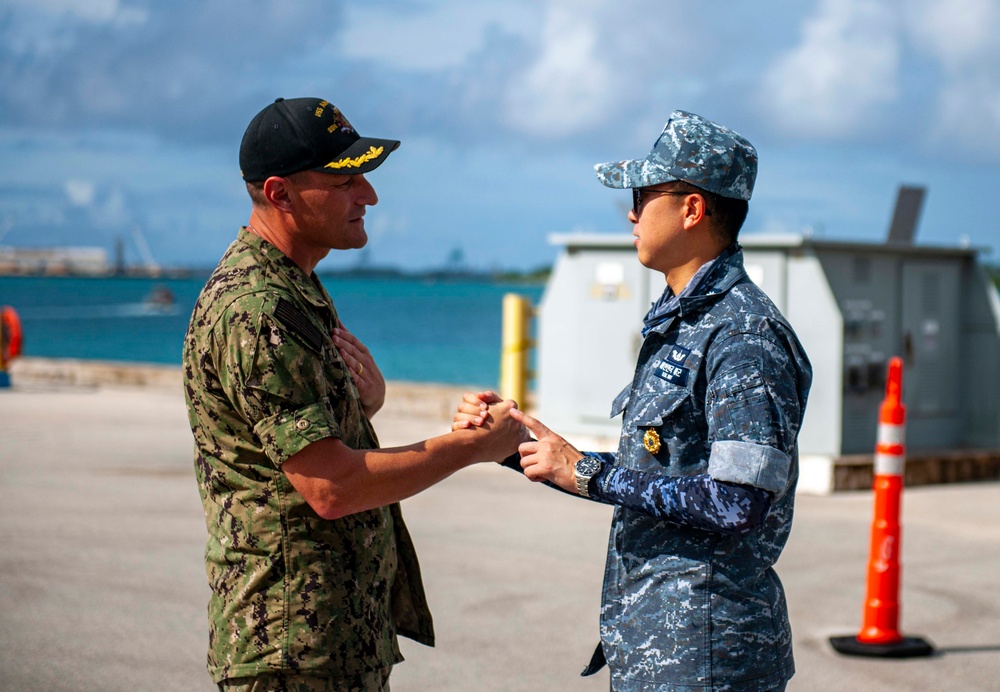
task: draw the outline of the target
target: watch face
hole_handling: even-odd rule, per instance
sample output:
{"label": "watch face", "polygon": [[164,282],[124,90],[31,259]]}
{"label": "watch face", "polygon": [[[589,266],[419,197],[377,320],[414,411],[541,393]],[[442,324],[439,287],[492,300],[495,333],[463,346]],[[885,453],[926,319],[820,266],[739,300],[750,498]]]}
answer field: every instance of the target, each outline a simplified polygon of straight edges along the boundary
{"label": "watch face", "polygon": [[599,461],[591,457],[585,457],[576,463],[576,474],[588,477],[592,476],[598,472],[601,465]]}

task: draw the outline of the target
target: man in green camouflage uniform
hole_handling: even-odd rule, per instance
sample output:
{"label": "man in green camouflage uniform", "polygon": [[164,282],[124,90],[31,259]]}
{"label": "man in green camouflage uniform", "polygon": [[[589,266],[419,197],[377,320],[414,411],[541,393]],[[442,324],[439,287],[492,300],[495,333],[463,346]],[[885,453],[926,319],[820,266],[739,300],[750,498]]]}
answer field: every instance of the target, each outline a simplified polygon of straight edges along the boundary
{"label": "man in green camouflage uniform", "polygon": [[206,564],[211,589],[208,670],[222,690],[386,690],[392,665],[402,660],[396,639],[397,633],[431,646],[435,638],[414,548],[397,503],[472,463],[505,457],[517,447],[523,429],[508,416],[510,401],[494,407],[489,428],[447,434],[407,447],[381,451],[370,419],[384,402],[385,383],[367,348],[341,325],[331,299],[312,270],[330,250],[364,247],[364,212],[378,198],[364,175],[382,163],[399,141],[361,138],[339,110],[321,99],[279,99],[253,118],[241,144],[240,164],[253,204],[250,220],[227,251],[198,299],[184,344],[184,378],[189,417],[196,444],[196,468],[208,529]]}

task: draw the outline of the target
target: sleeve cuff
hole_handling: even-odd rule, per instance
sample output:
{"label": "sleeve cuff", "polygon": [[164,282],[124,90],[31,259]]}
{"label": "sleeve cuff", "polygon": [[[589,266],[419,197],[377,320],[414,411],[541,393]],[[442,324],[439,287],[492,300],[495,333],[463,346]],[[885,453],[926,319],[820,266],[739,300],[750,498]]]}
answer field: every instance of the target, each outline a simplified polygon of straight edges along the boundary
{"label": "sleeve cuff", "polygon": [[783,496],[788,483],[791,466],[791,458],[779,450],[768,446],[739,441],[718,441],[712,443],[707,473],[715,480],[729,482],[756,487],[773,493],[778,497]]}
{"label": "sleeve cuff", "polygon": [[523,470],[520,464],[521,455],[517,452],[505,458],[499,465],[506,467],[523,474]]}
{"label": "sleeve cuff", "polygon": [[280,467],[284,461],[314,442],[331,437],[341,437],[341,430],[327,399],[324,399],[295,411],[284,411],[261,420],[254,426],[254,430],[261,442],[264,451],[276,467]]}

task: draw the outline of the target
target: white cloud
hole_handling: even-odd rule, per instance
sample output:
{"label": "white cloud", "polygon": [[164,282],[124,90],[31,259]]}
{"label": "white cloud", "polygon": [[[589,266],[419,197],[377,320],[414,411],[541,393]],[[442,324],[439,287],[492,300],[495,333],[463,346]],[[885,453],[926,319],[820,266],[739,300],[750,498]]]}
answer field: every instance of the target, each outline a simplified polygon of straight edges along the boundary
{"label": "white cloud", "polygon": [[69,15],[83,21],[98,24],[111,24],[117,26],[128,26],[143,23],[148,20],[149,12],[143,8],[126,5],[118,0],[10,0],[11,4],[29,8],[34,10],[56,15]]}
{"label": "white cloud", "polygon": [[407,9],[378,7],[365,3],[347,4],[344,9],[344,29],[338,36],[338,48],[347,58],[373,61],[388,68],[406,71],[432,71],[461,66],[470,55],[482,47],[486,33],[492,27],[513,33],[525,33],[532,24],[530,18],[533,13],[529,5],[516,2],[494,3],[455,3],[438,0],[424,0]]}
{"label": "white cloud", "polygon": [[385,213],[380,209],[376,209],[370,212],[370,217],[366,219],[365,227],[369,236],[373,241],[387,239],[397,239],[409,235],[411,228],[411,221],[409,217],[390,213]]}
{"label": "white cloud", "polygon": [[609,67],[598,57],[599,29],[593,13],[586,14],[567,7],[554,6],[549,9],[542,38],[543,46],[538,60],[522,75],[510,82],[506,101],[507,123],[513,129],[540,136],[563,136],[573,134],[598,124],[612,93],[612,82]]}
{"label": "white cloud", "polygon": [[816,15],[806,20],[802,29],[801,42],[777,61],[763,76],[763,90],[760,101],[761,107],[774,121],[777,126],[794,135],[824,138],[841,138],[870,129],[869,125],[876,120],[882,108],[896,99],[900,56],[900,44],[895,16],[884,4],[873,0],[823,0]]}
{"label": "white cloud", "polygon": [[92,211],[92,218],[96,225],[107,228],[118,228],[123,227],[133,222],[133,216],[130,211],[125,192],[117,187],[109,191],[108,195]]}
{"label": "white cloud", "polygon": [[983,72],[953,81],[943,88],[940,94],[936,121],[930,133],[930,141],[939,149],[953,149],[957,146],[970,158],[994,161],[1000,154],[1000,75]]}
{"label": "white cloud", "polygon": [[93,203],[95,195],[96,189],[95,185],[91,182],[78,180],[67,180],[64,187],[68,199],[71,205],[81,207],[88,207]]}
{"label": "white cloud", "polygon": [[961,70],[997,51],[997,32],[1000,27],[1000,8],[994,0],[922,0],[910,6],[907,25],[915,41],[937,57],[948,70]]}
{"label": "white cloud", "polygon": [[963,151],[968,157],[992,159],[1000,154],[1000,43],[996,40],[1000,32],[1000,7],[992,0],[924,0],[911,8],[908,25],[914,44],[940,62],[943,74],[932,123],[928,129],[928,141],[936,150]]}

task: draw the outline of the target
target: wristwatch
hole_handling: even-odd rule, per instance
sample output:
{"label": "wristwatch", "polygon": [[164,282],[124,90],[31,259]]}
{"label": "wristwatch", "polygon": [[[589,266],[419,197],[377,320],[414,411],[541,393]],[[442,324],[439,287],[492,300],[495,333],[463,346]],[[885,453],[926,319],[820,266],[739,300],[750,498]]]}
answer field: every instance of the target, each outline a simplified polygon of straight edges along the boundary
{"label": "wristwatch", "polygon": [[600,459],[593,457],[585,456],[575,463],[575,476],[578,494],[584,497],[590,497],[588,490],[589,481],[602,469],[602,463]]}

